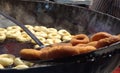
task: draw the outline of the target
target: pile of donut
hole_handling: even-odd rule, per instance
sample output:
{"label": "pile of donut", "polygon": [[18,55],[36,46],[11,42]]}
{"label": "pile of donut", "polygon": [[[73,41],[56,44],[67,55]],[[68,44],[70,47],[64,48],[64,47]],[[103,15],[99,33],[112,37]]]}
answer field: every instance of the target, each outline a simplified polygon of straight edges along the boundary
{"label": "pile of donut", "polygon": [[108,46],[116,42],[120,41],[120,35],[113,35],[106,32],[99,32],[97,33],[96,33],[89,37],[87,35],[83,34],[78,34],[73,36],[69,43],[62,43],[54,44],[50,46],[43,48],[39,50],[33,49],[22,49],[20,52],[21,57],[25,59],[41,59],[45,60],[52,59],[61,58],[65,57],[72,56],[80,54],[86,53],[97,50],[98,49],[103,47]]}
{"label": "pile of donut", "polygon": [[0,69],[12,68],[13,69],[23,69],[32,67],[34,64],[34,63],[22,60],[18,57],[13,56],[15,55],[9,54],[0,54]]}
{"label": "pile of donut", "polygon": [[[67,30],[63,29],[58,30],[54,28],[50,28],[43,26],[39,26],[25,25],[25,27],[26,27],[40,40],[44,45],[48,45],[56,43],[59,43],[65,41],[70,40],[72,36]],[[21,42],[25,43],[23,42],[29,42],[33,43],[35,48],[36,48],[40,47],[34,42],[36,41],[33,41],[29,35],[24,31],[23,30],[23,29],[18,26],[11,26],[4,28],[0,28],[0,42],[3,42],[7,39],[16,39],[16,41]]]}

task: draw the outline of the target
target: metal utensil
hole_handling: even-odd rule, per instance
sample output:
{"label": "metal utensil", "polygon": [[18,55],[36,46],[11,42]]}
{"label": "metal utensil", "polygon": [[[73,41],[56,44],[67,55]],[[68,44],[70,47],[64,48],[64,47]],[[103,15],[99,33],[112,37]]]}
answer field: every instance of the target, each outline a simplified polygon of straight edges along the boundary
{"label": "metal utensil", "polygon": [[41,48],[45,47],[44,46],[42,42],[38,40],[38,39],[29,29],[24,26],[25,25],[21,23],[12,17],[0,11],[1,16],[2,15],[13,22],[19,26],[32,38],[40,47]]}

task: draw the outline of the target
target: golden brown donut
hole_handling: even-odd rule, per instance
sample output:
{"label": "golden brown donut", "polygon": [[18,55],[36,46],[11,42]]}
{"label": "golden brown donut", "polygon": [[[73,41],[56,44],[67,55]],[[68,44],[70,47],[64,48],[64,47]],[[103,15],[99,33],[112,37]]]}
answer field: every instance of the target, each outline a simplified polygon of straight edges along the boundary
{"label": "golden brown donut", "polygon": [[74,46],[78,44],[87,44],[89,41],[89,39],[87,35],[83,34],[78,34],[80,35],[76,35],[71,39],[70,43],[71,42],[73,46]]}
{"label": "golden brown donut", "polygon": [[78,50],[79,52],[79,54],[87,53],[93,51],[97,49],[93,46],[75,46],[74,48]]}
{"label": "golden brown donut", "polygon": [[109,45],[114,43],[120,41],[120,38],[117,36],[110,36],[112,37],[102,39],[98,41],[97,46],[96,44],[96,48],[101,48],[102,47],[109,46]]}
{"label": "golden brown donut", "polygon": [[108,38],[112,36],[112,35],[106,32],[99,32],[97,33],[92,36],[91,37],[91,41],[99,41],[101,39]]}
{"label": "golden brown donut", "polygon": [[34,49],[22,49],[20,52],[21,57],[24,59],[30,59],[28,60],[33,59],[39,59],[39,57],[41,53],[42,52]]}
{"label": "golden brown donut", "polygon": [[39,57],[40,59],[44,59],[44,60],[48,59],[49,48],[50,49],[53,47],[44,47],[46,48],[42,48],[41,51],[40,49],[41,53]]}
{"label": "golden brown donut", "polygon": [[93,42],[89,42],[87,45],[96,47],[96,46],[98,42],[99,41],[91,41]]}
{"label": "golden brown donut", "polygon": [[75,55],[79,54],[79,51],[72,46],[56,46],[54,47],[50,49],[49,48],[48,55],[48,59],[50,59],[61,58]]}

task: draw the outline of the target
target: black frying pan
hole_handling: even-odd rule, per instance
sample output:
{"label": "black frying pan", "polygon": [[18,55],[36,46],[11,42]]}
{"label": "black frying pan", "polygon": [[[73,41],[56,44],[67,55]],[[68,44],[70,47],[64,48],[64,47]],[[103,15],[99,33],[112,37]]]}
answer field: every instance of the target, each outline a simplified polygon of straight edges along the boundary
{"label": "black frying pan", "polygon": [[[120,33],[119,29],[120,27],[120,19],[114,17],[106,14],[90,10],[85,8],[74,6],[72,6],[60,4],[46,2],[42,2],[36,1],[38,2],[32,1],[17,1],[11,2],[8,0],[7,2],[3,0],[1,0],[0,4],[1,8],[0,10],[4,12],[5,11],[6,13],[6,10],[4,6],[6,4],[10,5],[11,9],[14,8],[13,10],[9,10],[8,14],[10,13],[11,16],[16,18],[18,20],[24,24],[39,25],[43,25],[49,27],[53,27],[57,29],[59,29],[63,28],[67,30],[73,34],[84,33],[89,35],[93,34],[97,32],[103,31],[108,32],[112,34],[116,34]],[[37,72],[36,73],[40,72],[45,73],[109,73],[111,72],[119,65],[120,61],[120,56],[119,52],[120,52],[119,46],[119,42],[112,45],[108,46],[107,46],[96,51],[95,51],[88,53],[74,56],[65,58],[46,61],[40,60],[40,61],[36,63],[40,63],[39,67],[35,67],[27,69],[20,70],[8,69],[4,70],[0,70],[1,73],[15,73],[13,72],[19,73],[23,72],[24,73],[28,72],[33,73]],[[18,45],[22,45],[19,43],[15,46],[17,46],[17,48],[15,47],[11,48],[13,50],[14,48],[14,52],[11,53],[19,54],[18,53],[19,51],[16,52],[16,49],[20,49],[22,48]],[[6,48],[6,43],[1,45],[4,47],[5,46],[3,49],[11,49],[8,47],[7,46]],[[28,21],[32,19],[30,18],[35,19],[34,22],[26,22]],[[7,42],[7,45],[8,46],[8,44],[15,43],[13,42]],[[23,17],[18,16],[18,14],[25,17],[24,18],[24,21],[23,19],[22,21]],[[49,19],[49,21],[45,21],[44,19]],[[20,12],[23,11],[23,13]],[[7,25],[10,26],[10,24]],[[30,44],[29,47],[31,47]],[[31,9],[30,7],[31,5]]]}

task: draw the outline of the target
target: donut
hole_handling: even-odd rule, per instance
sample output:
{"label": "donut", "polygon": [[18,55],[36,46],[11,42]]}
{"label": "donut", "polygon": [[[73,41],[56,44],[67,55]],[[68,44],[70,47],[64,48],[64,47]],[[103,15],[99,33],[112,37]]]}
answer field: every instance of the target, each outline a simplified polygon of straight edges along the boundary
{"label": "donut", "polygon": [[61,58],[65,57],[72,56],[76,55],[90,52],[95,50],[97,49],[93,46],[86,46],[88,45],[82,46],[73,46],[69,43],[64,43],[60,44],[54,44],[50,46],[43,48],[39,50],[31,49],[22,49],[20,52],[21,57],[27,59],[41,59],[45,60],[52,59]]}
{"label": "donut", "polygon": [[48,28],[48,34],[53,33],[57,33],[57,29],[53,28]]}
{"label": "donut", "polygon": [[2,42],[6,39],[6,35],[4,33],[0,33],[0,42]]}
{"label": "donut", "polygon": [[68,41],[72,39],[72,36],[63,36],[62,39],[63,43],[65,41]]}
{"label": "donut", "polygon": [[42,48],[41,51],[40,49],[41,53],[39,57],[40,59],[44,59],[44,60],[48,59],[49,48],[50,49],[52,48],[50,47],[44,47],[46,48]]}
{"label": "donut", "polygon": [[96,48],[100,48],[103,47],[108,46],[119,41],[120,41],[120,38],[117,36],[110,36],[112,37],[101,39],[99,40],[96,46]]}
{"label": "donut", "polygon": [[34,49],[22,49],[20,52],[20,56],[24,59],[30,59],[28,60],[33,59],[39,59],[41,53],[42,52]]}
{"label": "donut", "polygon": [[12,65],[14,61],[12,60],[14,59],[8,58],[0,58],[0,64],[5,67],[10,66]]}
{"label": "donut", "polygon": [[53,39],[53,43],[56,44],[54,43],[59,43],[63,42],[59,39]]}
{"label": "donut", "polygon": [[93,51],[97,49],[93,46],[75,46],[74,48],[78,50],[79,52],[79,54],[87,53]]}
{"label": "donut", "polygon": [[53,32],[53,33],[48,34],[48,37],[46,38],[53,39],[60,39],[62,37],[58,34]]}
{"label": "donut", "polygon": [[78,34],[80,35],[76,35],[71,39],[70,43],[71,42],[73,46],[74,46],[78,44],[87,44],[89,41],[89,39],[87,35],[83,34]]}
{"label": "donut", "polygon": [[[46,41],[46,39],[42,37],[38,36],[37,35],[38,41],[39,39],[42,43]],[[35,44],[37,43],[32,39],[31,42]]]}
{"label": "donut", "polygon": [[12,38],[17,39],[15,38],[20,37],[21,33],[20,31],[16,30],[10,30],[6,32],[6,37],[8,38]]}
{"label": "donut", "polygon": [[62,29],[58,31],[58,35],[59,34],[62,36],[71,36],[71,35],[67,30],[63,29]]}
{"label": "donut", "polygon": [[22,28],[18,26],[11,26],[7,27],[8,32],[9,31],[14,30],[22,30]]}
{"label": "donut", "polygon": [[34,45],[35,50],[36,48],[40,48],[40,46],[38,45]]}
{"label": "donut", "polygon": [[101,39],[108,38],[112,36],[112,35],[106,32],[99,32],[91,36],[90,40],[93,41],[99,41]]}
{"label": "donut", "polygon": [[42,32],[48,33],[48,31],[47,27],[43,26],[35,26],[33,29],[34,31],[39,32],[44,31]]}
{"label": "donut", "polygon": [[25,65],[23,61],[18,57],[14,59],[14,65],[17,65],[15,66],[20,65]]}
{"label": "donut", "polygon": [[78,44],[74,46],[77,47],[75,46],[79,47],[83,46],[83,47],[88,45],[86,44]]}
{"label": "donut", "polygon": [[[55,46],[51,48],[50,48],[47,50],[43,52],[41,53],[43,54],[39,54],[43,56],[42,58],[40,55],[40,59],[53,59],[66,57],[71,56],[78,54],[78,51],[71,46]],[[45,55],[45,56],[44,57],[44,55]]]}
{"label": "donut", "polygon": [[53,39],[46,39],[47,40],[43,43],[51,44],[54,44]]}
{"label": "donut", "polygon": [[18,65],[14,67],[12,68],[14,69],[23,69],[30,68],[26,65]]}
{"label": "donut", "polygon": [[8,31],[4,28],[0,28],[0,33],[4,33],[4,34]]}
{"label": "donut", "polygon": [[0,65],[0,69],[4,69],[4,67],[1,63]]}
{"label": "donut", "polygon": [[91,41],[93,42],[89,42],[87,45],[96,47],[96,46],[98,42],[99,41]]}
{"label": "donut", "polygon": [[46,33],[42,31],[41,32],[37,32],[33,33],[36,35],[34,36],[39,36],[45,38],[47,38],[47,33]]}
{"label": "donut", "polygon": [[25,25],[25,27],[29,29],[33,29],[33,26],[31,25]]}
{"label": "donut", "polygon": [[17,37],[16,38],[17,41],[22,42],[30,42],[31,41],[31,37],[25,33],[20,33],[22,34]]}
{"label": "donut", "polygon": [[15,59],[15,56],[11,54],[2,54],[1,53],[0,58],[6,58]]}

